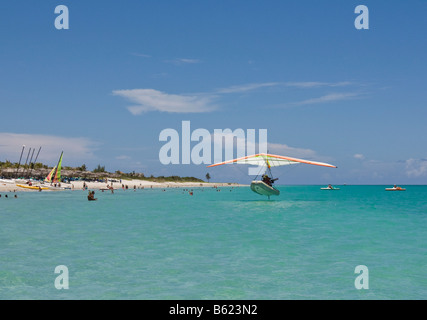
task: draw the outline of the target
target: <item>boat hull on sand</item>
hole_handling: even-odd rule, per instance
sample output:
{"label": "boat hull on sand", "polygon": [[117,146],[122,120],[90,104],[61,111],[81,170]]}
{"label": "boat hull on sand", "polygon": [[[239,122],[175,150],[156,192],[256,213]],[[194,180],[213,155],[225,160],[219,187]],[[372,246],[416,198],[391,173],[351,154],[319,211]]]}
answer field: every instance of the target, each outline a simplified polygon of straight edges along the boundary
{"label": "boat hull on sand", "polygon": [[35,186],[23,185],[17,184],[16,186],[23,188],[35,190],[47,190],[50,188],[44,187]]}
{"label": "boat hull on sand", "polygon": [[261,195],[269,196],[274,195],[278,196],[280,193],[280,191],[273,187],[268,185],[265,183],[261,181],[252,181],[251,185],[250,187],[252,191]]}

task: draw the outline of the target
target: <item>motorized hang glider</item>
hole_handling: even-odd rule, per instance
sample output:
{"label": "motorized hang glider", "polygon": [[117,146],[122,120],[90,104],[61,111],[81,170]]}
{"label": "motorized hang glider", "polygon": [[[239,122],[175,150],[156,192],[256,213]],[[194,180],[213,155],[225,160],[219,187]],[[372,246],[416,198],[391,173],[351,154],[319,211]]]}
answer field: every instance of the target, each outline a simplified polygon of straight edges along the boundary
{"label": "motorized hang glider", "polygon": [[248,156],[230,160],[210,165],[207,167],[213,167],[228,164],[241,164],[252,165],[262,167],[266,167],[266,172],[264,176],[267,179],[260,180],[256,180],[252,181],[251,186],[251,190],[261,195],[265,195],[269,197],[269,199],[271,195],[279,195],[280,191],[272,185],[276,179],[271,179],[267,174],[267,169],[269,172],[272,178],[271,167],[275,167],[279,166],[297,164],[301,163],[327,167],[338,168],[331,164],[320,162],[308,160],[301,159],[285,156],[262,153]]}

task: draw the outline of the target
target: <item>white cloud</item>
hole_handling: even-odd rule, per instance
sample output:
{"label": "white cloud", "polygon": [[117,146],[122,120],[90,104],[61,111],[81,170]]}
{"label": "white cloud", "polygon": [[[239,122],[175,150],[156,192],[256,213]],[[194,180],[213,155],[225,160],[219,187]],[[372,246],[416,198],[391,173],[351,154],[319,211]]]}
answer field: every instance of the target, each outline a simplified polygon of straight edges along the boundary
{"label": "white cloud", "polygon": [[220,93],[236,93],[250,91],[266,87],[275,87],[279,86],[286,87],[309,88],[324,87],[334,87],[347,86],[353,83],[346,81],[333,83],[323,82],[305,81],[307,82],[275,82],[255,83],[245,84],[243,85],[231,86],[227,88],[218,89],[217,92]]}
{"label": "white cloud", "polygon": [[139,115],[145,112],[152,111],[158,111],[174,113],[198,113],[209,112],[215,110],[216,106],[212,104],[214,96],[200,95],[195,94],[191,95],[180,95],[163,93],[163,92],[152,89],[134,89],[130,90],[114,90],[112,94],[123,97],[138,105],[130,106],[127,109],[134,115]]}
{"label": "white cloud", "polygon": [[308,81],[306,82],[288,82],[287,81],[286,86],[289,86],[302,88],[306,88],[323,87],[334,87],[347,86],[353,84],[350,82],[346,81],[333,83],[323,82],[317,82],[311,81],[313,82]]}
{"label": "white cloud", "polygon": [[[232,133],[223,133],[218,137],[223,137],[225,141],[233,141],[233,147],[235,155],[239,156],[250,155],[245,152],[248,150],[255,150],[256,153],[267,152],[271,154],[275,154],[280,155],[306,159],[309,160],[313,160],[321,158],[315,151],[307,148],[303,148],[291,147],[285,144],[273,143],[268,142],[266,147],[265,142],[261,141],[254,141],[248,140],[246,136],[243,135],[246,133],[243,129],[242,136],[236,136],[237,131],[236,130]],[[216,134],[214,133],[210,135],[214,145],[219,143],[224,147],[222,139],[215,139]]]}
{"label": "white cloud", "polygon": [[363,160],[364,158],[365,160],[365,156],[362,154],[355,154],[353,157],[357,159]]}
{"label": "white cloud", "polygon": [[201,60],[197,59],[183,58],[175,58],[177,59],[169,60],[165,60],[165,62],[170,63],[172,63],[176,65],[192,64],[196,64],[201,63]]}
{"label": "white cloud", "polygon": [[268,152],[274,154],[293,157],[298,158],[304,158],[309,160],[313,160],[317,158],[318,157],[315,151],[311,150],[312,149],[299,148],[291,147],[285,144],[272,143],[268,143]]}
{"label": "white cloud", "polygon": [[26,146],[22,158],[24,163],[30,148],[32,149],[30,156],[31,158],[32,150],[35,149],[33,160],[34,161],[40,146],[41,150],[37,162],[51,163],[57,161],[60,155],[61,151],[64,151],[64,162],[71,161],[77,161],[84,162],[94,157],[93,150],[100,144],[87,138],[79,137],[65,137],[35,134],[4,133],[0,133],[0,155],[2,159],[0,161],[9,160],[12,162],[18,162],[24,144]]}
{"label": "white cloud", "polygon": [[259,88],[267,87],[271,87],[280,85],[280,83],[276,82],[270,82],[266,83],[256,83],[241,85],[235,86],[231,86],[227,88],[218,89],[216,92],[219,93],[234,93],[245,92],[255,90]]}
{"label": "white cloud", "polygon": [[[297,87],[301,88],[328,87],[334,87],[350,85],[350,82],[338,82],[334,83],[320,82],[266,82],[262,83],[252,83],[221,88],[209,93],[179,94],[171,94],[152,89],[142,89],[114,90],[113,95],[119,96],[123,97],[136,104],[126,108],[134,115],[139,115],[145,112],[154,111],[158,111],[174,113],[200,113],[213,111],[217,109],[217,105],[213,105],[213,101],[223,95],[228,94],[248,92],[263,88],[280,87]],[[316,98],[309,99],[299,102],[284,104],[290,106],[312,104],[329,102],[352,99],[359,96],[359,94],[353,93],[332,93]],[[176,59],[175,62],[186,63],[198,63],[200,60],[192,59]]]}
{"label": "white cloud", "polygon": [[340,101],[345,100],[349,100],[358,97],[358,94],[354,93],[332,93],[317,98],[313,98],[293,103],[293,105],[301,105],[316,104],[330,102]]}
{"label": "white cloud", "polygon": [[406,167],[406,174],[410,177],[416,177],[427,176],[427,159],[409,159],[405,161]]}

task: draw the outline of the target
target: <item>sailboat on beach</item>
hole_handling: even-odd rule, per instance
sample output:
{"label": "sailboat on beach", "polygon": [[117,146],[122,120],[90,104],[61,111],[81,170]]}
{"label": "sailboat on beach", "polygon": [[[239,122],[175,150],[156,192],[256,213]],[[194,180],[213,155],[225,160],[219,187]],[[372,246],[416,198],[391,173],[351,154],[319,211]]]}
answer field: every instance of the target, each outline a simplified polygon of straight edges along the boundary
{"label": "sailboat on beach", "polygon": [[[40,190],[49,190],[47,189],[55,190],[59,190],[68,189],[70,188],[65,188],[60,186],[61,178],[62,160],[63,156],[63,152],[61,152],[61,154],[57,164],[49,173],[46,177],[41,185],[32,185],[32,183],[26,184],[15,184],[19,187],[29,189]],[[46,184],[51,184],[47,187]]]}
{"label": "sailboat on beach", "polygon": [[61,172],[62,164],[63,152],[61,152],[60,159],[59,157],[58,163],[50,172],[46,177],[44,181],[45,183],[49,183],[52,185],[58,183],[60,183],[61,179]]}

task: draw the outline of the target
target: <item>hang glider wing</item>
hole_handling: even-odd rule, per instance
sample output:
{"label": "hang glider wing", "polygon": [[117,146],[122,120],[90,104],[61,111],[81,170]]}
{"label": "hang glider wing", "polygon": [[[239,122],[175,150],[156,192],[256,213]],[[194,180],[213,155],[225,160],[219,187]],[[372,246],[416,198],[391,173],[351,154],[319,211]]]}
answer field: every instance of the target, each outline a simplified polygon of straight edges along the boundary
{"label": "hang glider wing", "polygon": [[230,160],[223,162],[210,165],[207,167],[213,167],[226,164],[234,164],[232,163],[240,164],[244,164],[258,166],[264,166],[273,167],[287,165],[302,163],[307,164],[322,166],[328,167],[337,168],[337,167],[331,164],[320,162],[313,161],[284,156],[270,154],[260,153],[262,154],[257,154],[239,158]]}

